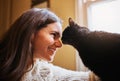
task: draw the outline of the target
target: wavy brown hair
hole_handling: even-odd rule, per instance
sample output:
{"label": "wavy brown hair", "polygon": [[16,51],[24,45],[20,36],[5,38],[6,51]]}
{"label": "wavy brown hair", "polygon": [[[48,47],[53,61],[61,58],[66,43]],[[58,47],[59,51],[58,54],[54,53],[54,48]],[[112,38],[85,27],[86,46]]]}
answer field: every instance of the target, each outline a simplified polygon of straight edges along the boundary
{"label": "wavy brown hair", "polygon": [[13,23],[9,29],[5,34],[0,42],[0,81],[20,81],[20,80],[23,75],[27,70],[27,67],[29,60],[32,64],[33,67],[33,57],[32,48],[30,42],[31,44],[31,37],[34,33],[42,28],[48,26],[46,25],[52,23],[56,22],[60,22],[61,24],[61,21],[58,16],[57,17],[54,13],[47,9],[43,9],[33,8],[25,12]]}

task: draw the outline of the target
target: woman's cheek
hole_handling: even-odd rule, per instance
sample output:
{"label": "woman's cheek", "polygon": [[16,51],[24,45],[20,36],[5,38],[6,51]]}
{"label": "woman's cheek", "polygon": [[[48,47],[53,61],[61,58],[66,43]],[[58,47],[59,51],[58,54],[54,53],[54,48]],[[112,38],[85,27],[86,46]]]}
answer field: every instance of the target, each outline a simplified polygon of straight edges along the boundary
{"label": "woman's cheek", "polygon": [[49,38],[49,42],[50,44],[54,44],[55,41],[53,37],[51,35]]}

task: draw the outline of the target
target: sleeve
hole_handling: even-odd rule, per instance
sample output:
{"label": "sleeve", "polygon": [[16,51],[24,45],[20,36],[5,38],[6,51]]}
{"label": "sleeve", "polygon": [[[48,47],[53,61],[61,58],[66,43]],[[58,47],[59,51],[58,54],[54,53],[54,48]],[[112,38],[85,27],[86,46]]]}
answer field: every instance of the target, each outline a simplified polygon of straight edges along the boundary
{"label": "sleeve", "polygon": [[66,69],[58,66],[52,65],[52,67],[54,78],[58,79],[55,81],[89,81],[89,77],[90,73],[89,71],[85,72],[81,71],[75,71]]}

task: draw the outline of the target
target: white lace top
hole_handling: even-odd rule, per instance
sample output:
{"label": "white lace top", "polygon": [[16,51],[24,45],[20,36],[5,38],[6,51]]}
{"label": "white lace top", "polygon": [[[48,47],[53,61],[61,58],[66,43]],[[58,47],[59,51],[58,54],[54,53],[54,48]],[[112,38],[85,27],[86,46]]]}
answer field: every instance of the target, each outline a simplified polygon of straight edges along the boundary
{"label": "white lace top", "polygon": [[54,65],[45,61],[43,61],[37,60],[35,63],[33,68],[31,69],[33,70],[31,70],[25,74],[24,75],[21,80],[22,81],[89,81],[89,72],[78,72],[70,70],[65,69]]}

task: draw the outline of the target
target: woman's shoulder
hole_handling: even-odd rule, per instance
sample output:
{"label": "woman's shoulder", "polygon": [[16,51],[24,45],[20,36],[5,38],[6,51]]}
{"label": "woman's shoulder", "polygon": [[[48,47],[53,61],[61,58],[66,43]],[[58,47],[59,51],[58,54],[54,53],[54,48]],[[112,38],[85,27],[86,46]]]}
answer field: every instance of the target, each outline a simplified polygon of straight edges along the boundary
{"label": "woman's shoulder", "polygon": [[[28,72],[24,74],[23,79],[22,77],[22,81],[44,81],[44,79],[47,79],[45,81],[55,81],[51,79],[53,79],[52,76],[53,78],[52,70],[50,68],[51,64],[49,64],[49,63],[45,61],[41,61],[37,60],[34,64],[33,68]],[[29,70],[31,68],[30,66]]]}

